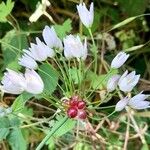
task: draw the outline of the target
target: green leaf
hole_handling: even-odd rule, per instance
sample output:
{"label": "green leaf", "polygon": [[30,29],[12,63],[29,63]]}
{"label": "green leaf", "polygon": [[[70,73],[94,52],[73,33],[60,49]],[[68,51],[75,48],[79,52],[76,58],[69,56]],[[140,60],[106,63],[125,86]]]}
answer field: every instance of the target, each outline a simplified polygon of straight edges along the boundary
{"label": "green leaf", "polygon": [[12,30],[8,32],[7,33],[3,38],[1,41],[2,50],[4,61],[4,65],[3,67],[5,68],[9,68],[14,70],[18,70],[22,67],[18,64],[18,58],[20,57],[22,49],[27,47],[27,39],[25,35],[20,32],[14,31],[16,30]]}
{"label": "green leaf", "polygon": [[54,27],[57,33],[57,35],[61,38],[59,39],[63,39],[66,35],[68,33],[72,30],[72,26],[71,25],[72,21],[69,19],[68,19],[61,25],[55,25]]}
{"label": "green leaf", "polygon": [[121,10],[125,13],[126,13],[130,16],[134,16],[142,14],[146,11],[144,10],[146,9],[149,2],[149,0],[135,0],[137,1],[133,0],[126,0],[125,2],[122,0],[117,0],[120,6],[121,6]]}
{"label": "green leaf", "polygon": [[138,17],[140,16],[134,16],[136,17],[132,17],[128,18],[125,20],[121,22],[120,22],[112,27],[110,30],[110,31],[121,27],[129,23],[134,20]]}
{"label": "green leaf", "polygon": [[0,22],[7,22],[7,18],[6,18],[11,12],[14,6],[14,2],[10,1],[12,0],[7,0],[6,4],[3,2],[1,2],[0,7]]}
{"label": "green leaf", "polygon": [[12,106],[13,111],[16,111],[14,112],[18,111],[17,112],[20,111],[23,109],[25,104],[33,95],[29,93],[23,92],[25,93],[23,93],[16,98]]}
{"label": "green leaf", "polygon": [[27,148],[27,144],[22,134],[21,129],[17,128],[14,128],[14,130],[13,128],[7,138],[8,142],[10,145],[12,149],[13,150],[26,150]]}
{"label": "green leaf", "polygon": [[72,68],[70,68],[69,71],[70,76],[74,82],[76,84],[77,84],[81,81],[82,81],[83,78],[81,73],[80,70],[74,67]]}
{"label": "green leaf", "polygon": [[50,95],[51,94],[53,93],[56,88],[58,81],[58,76],[59,76],[55,69],[49,64],[45,63],[46,64],[42,64],[39,68],[39,73],[44,83],[44,91],[45,93]]}
{"label": "green leaf", "polygon": [[134,46],[124,50],[126,52],[134,51],[140,49],[144,46],[146,45],[142,44],[140,45]]}
{"label": "green leaf", "polygon": [[7,139],[6,138],[9,133],[9,129],[7,128],[4,128],[0,129],[0,141],[2,141],[3,139]]}
{"label": "green leaf", "polygon": [[[54,137],[56,137],[56,138],[61,136],[72,130],[75,126],[76,121],[72,119],[68,119],[63,125],[61,128],[60,128],[55,132]],[[59,124],[62,120],[63,121],[64,118],[61,116],[57,116],[56,120],[57,118],[57,120],[53,128],[52,127],[52,131],[54,127],[55,129],[55,125],[56,127],[58,123]]]}
{"label": "green leaf", "polygon": [[116,69],[114,69],[112,70],[106,74],[99,75],[99,76],[94,73],[90,71],[88,74],[88,80],[91,80],[91,85],[93,89],[100,89],[104,87],[104,85],[105,87],[108,81],[111,76],[118,73],[118,70]]}
{"label": "green leaf", "polygon": [[2,118],[0,118],[0,141],[7,138],[7,137],[10,132],[10,127],[14,127],[12,128],[19,126],[20,125],[20,121],[17,117],[9,118],[11,119],[4,117]]}
{"label": "green leaf", "polygon": [[4,128],[8,128],[10,125],[9,119],[5,117],[1,118],[0,119],[0,129]]}
{"label": "green leaf", "polygon": [[51,139],[52,136],[53,138],[53,136],[59,129],[63,127],[63,126],[67,121],[69,119],[67,116],[63,118],[56,122],[52,129],[49,131],[45,137],[41,142],[36,149],[37,150],[41,150],[41,149],[47,141]]}

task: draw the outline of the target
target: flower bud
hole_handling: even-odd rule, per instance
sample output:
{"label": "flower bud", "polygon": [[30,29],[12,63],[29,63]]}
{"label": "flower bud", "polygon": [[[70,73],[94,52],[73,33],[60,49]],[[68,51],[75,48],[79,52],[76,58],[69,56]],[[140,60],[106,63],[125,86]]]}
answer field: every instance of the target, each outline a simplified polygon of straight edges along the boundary
{"label": "flower bud", "polygon": [[52,26],[51,28],[47,26],[45,26],[45,27],[42,34],[45,42],[50,48],[56,48],[62,50],[63,48],[62,42],[61,41],[58,37],[56,33],[54,28]]}
{"label": "flower bud", "polygon": [[125,63],[129,56],[129,54],[127,54],[124,52],[119,52],[116,57],[112,60],[111,64],[111,68],[117,68],[115,69],[119,68]]}
{"label": "flower bud", "polygon": [[88,28],[90,28],[92,26],[94,18],[94,5],[95,4],[91,3],[90,8],[90,10],[87,9],[84,2],[83,5],[81,2],[78,6],[77,4],[77,8],[79,16],[83,24]]}

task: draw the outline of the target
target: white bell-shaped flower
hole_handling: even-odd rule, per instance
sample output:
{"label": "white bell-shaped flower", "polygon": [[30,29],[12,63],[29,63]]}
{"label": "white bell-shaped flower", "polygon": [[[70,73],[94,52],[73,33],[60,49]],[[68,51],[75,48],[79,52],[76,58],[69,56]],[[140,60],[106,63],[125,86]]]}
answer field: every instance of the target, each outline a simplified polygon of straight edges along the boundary
{"label": "white bell-shaped flower", "polygon": [[94,5],[95,4],[91,3],[89,11],[88,8],[87,10],[85,3],[82,4],[81,2],[78,6],[77,4],[77,8],[79,16],[83,24],[88,28],[90,28],[92,26],[94,18]]}
{"label": "white bell-shaped flower", "polygon": [[27,85],[25,90],[30,93],[34,94],[38,94],[42,93],[44,88],[44,84],[41,78],[38,74],[38,72],[37,74],[34,70],[26,69],[25,74],[26,83]]}
{"label": "white bell-shaped flower", "polygon": [[149,104],[150,106],[150,102],[149,101],[145,101],[145,98],[146,100],[149,96],[150,95],[146,95],[144,94],[140,93],[136,95],[129,100],[128,104],[131,108],[136,109],[145,109],[150,107]]}
{"label": "white bell-shaped flower", "polygon": [[62,50],[63,48],[62,42],[61,41],[58,37],[56,33],[54,28],[52,26],[51,28],[47,26],[45,26],[45,27],[42,34],[45,42],[50,48],[56,48]]}
{"label": "white bell-shaped flower", "polygon": [[22,73],[18,73],[10,69],[7,69],[7,72],[4,73],[4,76],[1,82],[2,84],[2,86],[1,87],[4,92],[12,94],[20,94],[25,90],[26,86],[26,81]]}
{"label": "white bell-shaped flower", "polygon": [[18,62],[20,65],[30,69],[37,69],[38,65],[34,59],[26,54],[24,54],[20,59],[19,57],[19,62]]}
{"label": "white bell-shaped flower", "polygon": [[135,75],[135,71],[132,71],[132,72],[128,74],[128,73],[127,69],[122,76],[120,78],[118,82],[119,87],[121,91],[128,92],[130,92],[135,86],[138,82],[140,78],[140,75]]}
{"label": "white bell-shaped flower", "polygon": [[111,68],[117,68],[115,69],[119,68],[125,63],[129,56],[129,54],[127,54],[124,52],[119,52],[116,56],[112,61],[111,64]]}
{"label": "white bell-shaped flower", "polygon": [[76,37],[72,35],[67,36],[64,40],[64,54],[67,59],[75,58],[85,60],[87,56],[87,43],[86,38],[83,45],[81,41],[81,40],[78,35],[77,37],[76,35]]}
{"label": "white bell-shaped flower", "polygon": [[121,111],[122,110],[127,106],[129,99],[130,98],[126,97],[122,99],[116,104],[115,111]]}
{"label": "white bell-shaped flower", "polygon": [[121,76],[117,74],[115,75],[114,75],[108,80],[107,85],[107,91],[110,92],[114,91],[116,88],[120,77]]}
{"label": "white bell-shaped flower", "polygon": [[126,106],[128,106],[134,109],[140,110],[143,109],[150,108],[150,102],[145,100],[145,99],[149,97],[150,95],[147,95],[140,93],[131,98],[126,97],[122,99],[116,104],[115,111],[119,111],[123,110]]}
{"label": "white bell-shaped flower", "polygon": [[24,50],[25,53],[37,61],[42,62],[40,61],[44,61],[48,58],[46,57],[54,57],[55,53],[53,49],[50,48],[42,42],[41,42],[39,38],[36,38],[36,43],[38,44],[31,43],[31,49],[30,47],[28,52],[28,50]]}

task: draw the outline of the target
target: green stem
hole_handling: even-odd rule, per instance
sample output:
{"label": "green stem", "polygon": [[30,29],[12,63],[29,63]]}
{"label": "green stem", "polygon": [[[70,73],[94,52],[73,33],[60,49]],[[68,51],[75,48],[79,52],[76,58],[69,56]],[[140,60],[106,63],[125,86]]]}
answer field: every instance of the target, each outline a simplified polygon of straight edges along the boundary
{"label": "green stem", "polygon": [[[64,83],[68,94],[69,88],[68,90],[67,80],[64,70],[62,68],[61,64],[57,62],[58,61],[54,59],[55,62],[60,70],[64,80]],[[58,58],[57,57],[57,59],[58,59]]]}
{"label": "green stem", "polygon": [[55,133],[58,129],[62,127],[64,123],[68,120],[68,119],[67,115],[61,123],[60,121],[60,124],[53,130],[48,132],[48,134],[46,136],[38,146],[36,149],[37,150],[41,150],[41,149],[44,145]]}
{"label": "green stem", "polygon": [[97,54],[96,46],[92,32],[90,28],[88,30],[92,40],[93,46],[93,51],[95,64],[94,67],[94,71],[96,75],[97,69],[97,63],[98,59]]}
{"label": "green stem", "polygon": [[103,81],[107,80],[106,79],[110,74],[113,70],[112,68],[107,74],[97,85],[91,92],[88,96],[87,99],[89,98],[98,87],[99,85],[103,83]]}

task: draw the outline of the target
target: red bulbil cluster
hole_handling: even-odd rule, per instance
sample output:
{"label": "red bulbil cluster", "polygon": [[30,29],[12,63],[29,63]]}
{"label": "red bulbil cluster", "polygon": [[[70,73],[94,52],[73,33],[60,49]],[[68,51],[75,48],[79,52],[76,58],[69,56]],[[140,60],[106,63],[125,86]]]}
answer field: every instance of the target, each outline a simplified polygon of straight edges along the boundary
{"label": "red bulbil cluster", "polygon": [[87,115],[85,110],[86,106],[86,105],[85,101],[81,100],[78,96],[72,96],[70,99],[69,103],[68,107],[69,106],[67,111],[67,115],[71,118],[75,118],[76,117],[80,119],[86,119]]}

